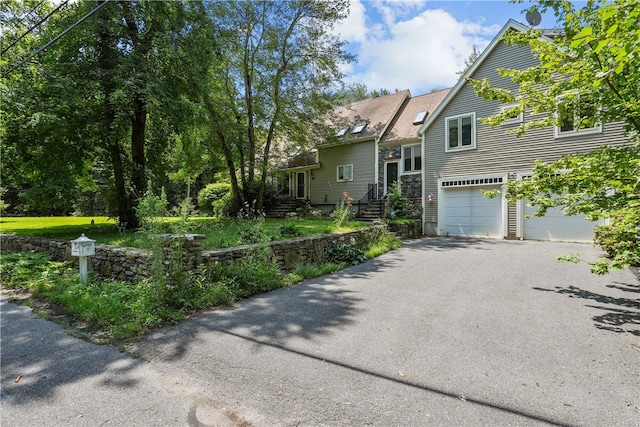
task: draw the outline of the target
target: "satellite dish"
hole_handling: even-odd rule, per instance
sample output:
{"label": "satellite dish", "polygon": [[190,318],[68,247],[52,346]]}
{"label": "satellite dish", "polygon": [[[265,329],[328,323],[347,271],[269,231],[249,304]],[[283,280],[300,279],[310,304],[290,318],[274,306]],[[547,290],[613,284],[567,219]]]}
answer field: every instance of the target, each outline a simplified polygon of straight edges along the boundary
{"label": "satellite dish", "polygon": [[535,9],[531,9],[533,10],[529,10],[526,14],[526,19],[529,24],[533,27],[534,27],[540,24],[541,20],[541,16],[539,12]]}

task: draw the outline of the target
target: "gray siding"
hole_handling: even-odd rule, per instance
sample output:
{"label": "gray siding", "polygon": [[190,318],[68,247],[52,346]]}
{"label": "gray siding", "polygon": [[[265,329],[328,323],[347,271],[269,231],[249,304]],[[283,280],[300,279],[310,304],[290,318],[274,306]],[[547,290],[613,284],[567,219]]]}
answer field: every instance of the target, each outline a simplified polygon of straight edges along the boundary
{"label": "gray siding", "polygon": [[[310,200],[313,205],[326,204],[335,205],[342,197],[343,192],[348,192],[356,201],[363,197],[368,191],[368,184],[373,184],[377,181],[375,175],[375,141],[369,141],[332,147],[319,148],[319,156],[320,168],[312,171],[312,177],[310,189]],[[337,166],[353,164],[353,181],[337,182]]]}
{"label": "gray siding", "polygon": [[[485,101],[475,95],[473,88],[469,85],[464,85],[461,89],[424,133],[425,149],[423,157],[426,169],[425,181],[425,194],[431,193],[437,195],[437,178],[494,174],[507,174],[511,176],[517,172],[531,170],[537,158],[548,162],[553,161],[566,154],[587,152],[603,144],[619,145],[625,142],[622,123],[603,124],[602,133],[570,137],[554,138],[554,127],[528,131],[525,136],[519,138],[506,132],[517,124],[498,126],[494,128],[481,122],[482,118],[490,116],[500,111],[501,104],[495,101]],[[527,68],[537,63],[527,47],[510,46],[500,42],[492,53],[476,71],[472,77],[479,80],[487,77],[494,85],[513,90],[517,89],[516,85],[509,80],[499,76],[496,69],[501,67],[518,68]],[[476,150],[445,153],[445,117],[476,112]],[[437,219],[437,200],[431,203],[425,203],[425,231],[435,230]],[[515,231],[515,208],[509,208],[509,234]],[[524,111],[524,121],[531,120],[531,111]]]}

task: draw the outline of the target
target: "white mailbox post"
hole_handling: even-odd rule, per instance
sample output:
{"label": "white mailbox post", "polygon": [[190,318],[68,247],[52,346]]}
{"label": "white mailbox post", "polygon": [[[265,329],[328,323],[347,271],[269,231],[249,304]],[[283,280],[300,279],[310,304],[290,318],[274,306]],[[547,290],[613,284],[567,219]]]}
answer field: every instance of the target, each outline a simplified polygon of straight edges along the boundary
{"label": "white mailbox post", "polygon": [[80,237],[76,239],[71,241],[71,255],[79,257],[79,265],[80,279],[82,283],[85,283],[87,278],[87,257],[95,255],[95,240],[89,239],[82,233]]}

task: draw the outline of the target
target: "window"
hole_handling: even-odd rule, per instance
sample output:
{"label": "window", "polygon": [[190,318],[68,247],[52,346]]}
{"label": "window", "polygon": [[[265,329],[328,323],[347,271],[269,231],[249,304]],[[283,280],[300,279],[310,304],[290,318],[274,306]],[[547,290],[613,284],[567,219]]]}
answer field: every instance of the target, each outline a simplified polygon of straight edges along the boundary
{"label": "window", "polygon": [[592,97],[572,91],[558,97],[558,102],[556,116],[558,119],[558,125],[555,129],[555,137],[573,136],[577,134],[594,133],[602,132],[602,127],[599,121],[598,106],[596,100]]}
{"label": "window", "polygon": [[521,108],[516,108],[520,104],[512,104],[506,105],[501,107],[501,112],[504,112],[506,110],[512,110],[507,113],[508,115],[507,119],[503,122],[503,126],[504,125],[519,123],[523,123],[523,112]]}
{"label": "window", "polygon": [[351,133],[354,134],[361,133],[364,129],[366,127],[366,123],[362,123],[355,126]]}
{"label": "window", "polygon": [[475,127],[476,117],[475,112],[469,114],[454,116],[446,118],[446,127],[445,131],[446,143],[445,151],[447,152],[460,150],[475,149],[476,143]]}
{"label": "window", "polygon": [[341,165],[337,167],[337,181],[351,181],[353,178],[353,165]]}
{"label": "window", "polygon": [[418,112],[413,121],[413,125],[423,124],[427,116],[428,112],[427,110]]}
{"label": "window", "polygon": [[421,148],[420,143],[416,145],[404,146],[402,150],[403,165],[405,173],[421,171],[422,167],[421,156]]}
{"label": "window", "polygon": [[345,135],[348,130],[348,127],[344,127],[336,133],[336,137],[340,137]]}

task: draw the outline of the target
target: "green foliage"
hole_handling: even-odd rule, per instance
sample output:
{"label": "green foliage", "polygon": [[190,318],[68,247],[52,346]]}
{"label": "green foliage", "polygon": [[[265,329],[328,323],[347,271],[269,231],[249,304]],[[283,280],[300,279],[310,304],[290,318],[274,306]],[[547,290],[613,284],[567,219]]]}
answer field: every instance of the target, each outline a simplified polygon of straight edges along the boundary
{"label": "green foliage", "polygon": [[341,227],[348,221],[352,219],[355,215],[353,211],[353,197],[350,196],[348,192],[343,192],[343,197],[338,202],[334,210],[331,214],[331,217],[334,218],[334,223],[336,227]]}
{"label": "green foliage", "polygon": [[[115,341],[139,338],[149,330],[181,320],[194,311],[230,304],[253,295],[340,270],[346,266],[359,263],[365,260],[362,250],[346,242],[340,242],[329,247],[324,258],[315,263],[297,265],[294,271],[284,274],[270,258],[268,249],[264,246],[251,250],[241,259],[231,264],[216,264],[182,276],[180,285],[170,277],[160,280],[156,277],[135,284],[98,280],[91,274],[86,284],[79,283],[78,273],[71,263],[50,261],[48,255],[43,253],[27,252],[15,254],[0,254],[0,282],[3,287],[29,289],[34,293],[34,297],[48,300],[64,308],[65,312],[72,315],[105,332],[107,341]],[[384,233],[376,233],[367,244],[369,257],[399,246],[398,239]]]}
{"label": "green foliage", "polygon": [[313,207],[310,203],[306,203],[305,205],[298,208],[296,210],[297,215],[302,218],[320,218],[324,216],[323,210]]}
{"label": "green foliage", "polygon": [[302,234],[295,224],[284,224],[277,226],[274,230],[273,235],[275,240],[294,238],[302,236]]}
{"label": "green foliage", "polygon": [[213,267],[212,272],[212,276],[216,281],[224,283],[236,299],[243,299],[256,294],[266,292],[278,288],[282,286],[282,275],[274,262],[269,259],[267,250],[262,248],[249,252],[247,255],[237,262],[226,264],[218,264]]}
{"label": "green foliage", "polygon": [[591,221],[607,220],[609,224],[596,227],[594,242],[599,245],[612,257],[610,265],[598,260],[598,268],[593,272],[606,273],[606,265],[616,269],[640,264],[640,195],[639,191],[640,161],[638,154],[640,147],[614,147],[602,146],[587,154],[566,156],[553,163],[549,164],[539,161],[534,167],[532,178],[507,182],[505,197],[512,201],[525,199],[538,208],[533,216],[543,216],[549,208],[561,207],[567,215],[583,214]]}
{"label": "green foliage", "polygon": [[[213,23],[208,15],[208,9],[202,2],[110,2],[93,16],[37,56],[37,66],[23,65],[2,76],[2,124],[3,162],[3,182],[22,191],[22,200],[26,208],[53,213],[73,211],[79,192],[98,174],[94,185],[109,188],[104,193],[112,196],[111,204],[122,225],[134,229],[139,225],[135,216],[136,200],[144,194],[146,181],[151,176],[156,190],[165,185],[167,176],[189,183],[202,169],[206,155],[200,145],[209,135],[201,131],[202,115],[197,113],[206,78],[214,53]],[[38,31],[32,32],[2,55],[3,74],[27,54],[62,32],[96,6],[90,2],[72,2],[37,26]],[[35,9],[26,2],[9,2],[3,10],[3,18],[21,20],[28,16],[26,26],[41,20],[55,6],[49,1]],[[3,28],[3,41],[15,41],[23,31],[22,25]],[[178,171],[167,171],[173,166]]]}
{"label": "green foliage", "polygon": [[[595,274],[604,274],[610,269],[639,264],[640,202],[640,95],[637,84],[640,79],[640,26],[640,9],[638,0],[590,1],[577,10],[570,1],[538,0],[540,12],[552,10],[562,23],[562,29],[552,38],[545,37],[542,30],[508,32],[504,37],[506,43],[530,47],[540,64],[524,70],[498,69],[499,73],[517,83],[518,89],[513,91],[493,86],[488,80],[469,80],[479,96],[506,104],[515,103],[517,110],[531,112],[529,119],[514,131],[518,136],[531,129],[563,124],[563,105],[585,98],[598,103],[597,120],[603,123],[624,122],[630,142],[620,147],[604,146],[585,154],[570,155],[548,164],[537,162],[530,179],[507,182],[505,196],[510,202],[525,199],[538,208],[534,216],[542,216],[551,207],[562,208],[567,215],[584,214],[589,220],[607,220],[609,224],[597,228],[594,241],[609,253],[611,260],[601,259],[591,264]],[[575,117],[574,127],[593,126],[595,118],[590,113]],[[512,111],[506,111],[484,120],[496,126],[508,119]]]}
{"label": "green foliage", "polygon": [[323,261],[331,263],[339,264],[356,265],[366,261],[366,258],[363,250],[354,245],[347,242],[337,242],[327,247],[327,248]]}
{"label": "green foliage", "polygon": [[351,57],[345,53],[342,42],[330,33],[333,25],[348,14],[348,3],[341,0],[317,2],[298,1],[272,2],[235,1],[211,3],[211,18],[217,32],[211,39],[216,41],[218,55],[208,74],[209,90],[203,92],[206,116],[211,139],[216,149],[222,152],[232,185],[235,201],[233,205],[236,209],[243,208],[245,203],[257,211],[264,209],[266,183],[271,171],[273,154],[277,141],[288,140],[305,144],[324,139],[327,128],[321,119],[330,108],[330,92],[343,76],[339,64],[350,61]]}
{"label": "green foliage", "polygon": [[212,203],[214,216],[220,218],[228,218],[232,216],[234,209],[234,198],[232,192],[228,192],[228,193],[218,200],[217,200]]}
{"label": "green foliage", "polygon": [[386,200],[386,205],[385,207],[387,216],[394,218],[418,218],[421,214],[421,209],[414,204],[413,201],[404,196],[402,192],[402,183],[399,181],[395,181],[390,187],[387,193]]}
{"label": "green foliage", "polygon": [[250,226],[241,231],[240,237],[238,243],[241,245],[251,244],[266,243],[270,240],[270,235],[265,229],[264,225],[264,221],[258,220],[253,221],[249,221],[246,223]]}
{"label": "green foliage", "polygon": [[[211,214],[215,214],[214,203],[229,194],[231,190],[231,185],[227,183],[213,183],[208,185],[198,193],[198,205],[203,212]],[[232,200],[231,196],[227,199]]]}
{"label": "green foliage", "polygon": [[[551,8],[562,23],[561,31],[551,39],[544,36],[544,30],[515,31],[505,34],[504,39],[506,43],[523,46],[530,46],[534,55],[539,59],[539,65],[524,70],[512,69],[498,69],[500,74],[514,81],[518,86],[517,92],[495,87],[486,79],[481,81],[470,80],[479,95],[486,99],[497,100],[505,104],[518,103],[518,109],[532,110],[534,117],[519,126],[515,133],[522,135],[526,130],[560,124],[561,117],[556,116],[558,98],[573,90],[597,100],[601,107],[598,111],[599,119],[604,123],[624,121],[629,129],[640,131],[640,97],[636,83],[640,78],[640,65],[636,59],[640,53],[640,28],[637,24],[640,14],[637,0],[593,1],[576,10],[571,2],[548,0],[538,0],[539,8],[542,13]],[[490,123],[497,126],[509,117],[511,111],[505,111],[486,120]],[[592,119],[589,117],[580,117],[580,121]]]}
{"label": "green foliage", "polygon": [[385,232],[376,237],[373,241],[369,243],[368,248],[364,253],[365,257],[368,259],[374,258],[382,254],[401,247],[403,243],[397,237],[389,233]]}
{"label": "green foliage", "polygon": [[473,45],[473,49],[469,56],[465,61],[464,67],[463,70],[459,71],[456,72],[456,75],[460,78],[464,75],[479,57],[481,53],[481,51],[477,49],[475,45]]}

